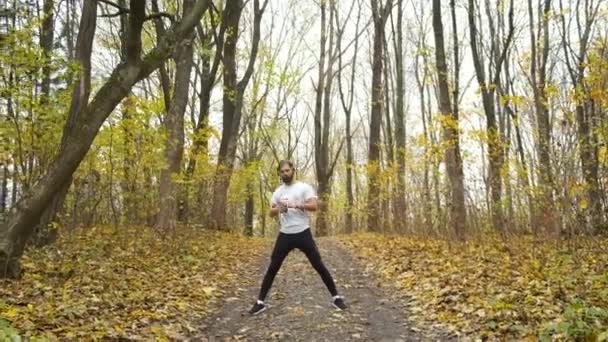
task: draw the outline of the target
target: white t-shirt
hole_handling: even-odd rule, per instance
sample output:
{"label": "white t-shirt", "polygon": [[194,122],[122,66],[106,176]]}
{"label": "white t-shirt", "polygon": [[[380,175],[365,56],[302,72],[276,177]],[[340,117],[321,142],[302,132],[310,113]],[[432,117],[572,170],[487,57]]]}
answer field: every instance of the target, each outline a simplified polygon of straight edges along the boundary
{"label": "white t-shirt", "polygon": [[[312,186],[302,182],[296,181],[289,185],[284,184],[278,187],[273,194],[271,200],[271,205],[279,205],[282,198],[287,199],[288,203],[303,204],[308,200],[312,198],[317,198],[316,193]],[[295,234],[303,231],[310,227],[310,219],[308,214],[305,210],[293,208],[288,208],[287,213],[280,213],[280,232],[287,234]]]}

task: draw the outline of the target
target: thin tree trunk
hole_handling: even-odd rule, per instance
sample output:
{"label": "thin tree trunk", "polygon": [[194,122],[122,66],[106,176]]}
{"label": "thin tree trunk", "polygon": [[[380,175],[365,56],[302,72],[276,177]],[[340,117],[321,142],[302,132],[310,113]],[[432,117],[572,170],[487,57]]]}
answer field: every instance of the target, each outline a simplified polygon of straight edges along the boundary
{"label": "thin tree trunk", "polygon": [[505,60],[510,43],[514,32],[513,25],[513,1],[510,2],[509,17],[509,31],[507,39],[501,52],[497,51],[498,45],[495,41],[495,34],[493,26],[493,21],[489,15],[490,29],[493,42],[493,47],[491,55],[496,61],[494,78],[490,75],[486,78],[485,67],[485,62],[481,51],[478,44],[477,28],[475,18],[476,13],[474,0],[469,0],[468,17],[469,21],[470,41],[477,80],[481,90],[483,107],[486,117],[486,122],[489,168],[489,178],[490,198],[489,209],[491,214],[493,227],[499,232],[504,232],[504,216],[502,206],[502,185],[501,172],[504,161],[504,151],[502,146],[501,137],[498,127],[496,115],[495,98],[495,90],[500,81],[500,76],[502,69],[502,64]]}
{"label": "thin tree trunk", "polygon": [[[338,48],[338,79],[341,104],[345,114],[346,126],[346,179],[345,183],[347,198],[347,207],[345,213],[345,233],[352,233],[354,227],[353,212],[354,208],[353,177],[354,159],[352,141],[352,129],[351,125],[352,117],[352,110],[354,95],[355,74],[357,62],[359,36],[357,33],[354,43],[353,57],[351,67],[349,94],[350,94],[347,101],[341,82],[342,60],[341,48]],[[359,33],[359,27],[361,15],[360,6],[355,27],[355,32]],[[338,46],[341,46],[342,36],[342,30],[337,40]]]}
{"label": "thin tree trunk", "polygon": [[535,33],[534,32],[535,24],[532,5],[532,0],[528,0],[528,9],[529,13],[531,44],[531,53],[530,74],[532,83],[536,116],[537,141],[538,159],[538,185],[542,194],[537,201],[538,208],[535,213],[535,222],[534,226],[542,229],[547,232],[556,233],[556,229],[553,210],[553,178],[551,169],[550,148],[551,138],[550,140],[551,130],[549,119],[549,110],[545,91],[546,87],[546,69],[549,50],[549,40],[548,23],[551,0],[543,0],[544,4],[542,18],[539,18],[539,32],[543,32],[542,39],[542,46],[539,57]]}
{"label": "thin tree trunk", "polygon": [[[392,79],[389,75],[389,70],[391,69],[390,60],[388,54],[388,44],[385,38],[383,39],[384,49],[384,62],[386,66],[384,69],[384,91],[383,93],[385,106],[383,107],[385,117],[382,125],[384,129],[383,134],[384,139],[380,139],[387,142],[384,144],[386,158],[380,158],[386,160],[387,169],[392,172],[395,165],[394,135],[392,127],[391,112],[391,101],[389,97],[392,83]],[[384,177],[383,188],[383,192],[386,196],[382,196],[382,204],[381,225],[385,231],[394,232],[394,216],[390,216],[394,213],[391,209],[391,201],[395,195],[391,196],[390,194],[397,193],[391,189],[393,189],[393,177]]]}
{"label": "thin tree trunk", "polygon": [[[325,110],[328,111],[330,94],[327,94],[328,89],[331,85],[331,66],[325,67],[325,63],[327,50],[332,51],[333,31],[331,28],[329,33],[330,39],[329,47],[326,47],[327,33],[327,26],[332,27],[333,12],[330,8],[330,17],[328,26],[326,18],[326,1],[320,2],[321,14],[321,24],[320,47],[318,78],[316,89],[316,95],[314,119],[315,162],[320,208],[321,214],[317,216],[316,227],[316,232],[318,236],[322,236],[327,235],[327,230],[326,216],[327,208],[326,197],[328,190],[328,186],[326,177],[328,165],[328,147],[325,138],[324,121]],[[325,85],[326,80],[330,85],[329,87]],[[329,58],[331,61],[331,54]]]}
{"label": "thin tree trunk", "polygon": [[2,179],[0,189],[0,222],[3,222],[8,208],[7,204],[8,192],[8,181],[9,175],[7,161],[2,161]]}
{"label": "thin tree trunk", "polygon": [[45,60],[42,70],[41,95],[41,103],[44,104],[48,103],[48,99],[50,95],[51,75],[51,53],[53,49],[54,35],[54,0],[45,0],[43,6],[43,15],[44,15],[41,28],[40,45],[42,49]]}
{"label": "thin tree trunk", "polygon": [[[193,133],[193,141],[192,152],[186,170],[186,181],[191,181],[197,166],[197,158],[208,161],[208,146],[209,134],[205,132],[209,127],[209,118],[211,94],[216,80],[219,67],[220,58],[222,53],[225,27],[225,23],[223,20],[215,44],[215,54],[212,62],[209,55],[205,53],[200,54],[199,57],[202,61],[202,66],[200,72],[200,87],[198,120],[195,125]],[[206,208],[207,204],[203,202],[204,195],[208,193],[209,180],[205,179],[198,186],[197,204],[200,209],[199,221],[206,223],[209,212]],[[198,36],[204,51],[211,48],[211,33],[204,31],[200,23],[197,27]],[[214,30],[215,26],[209,29]],[[191,205],[185,204],[189,207]]]}
{"label": "thin tree trunk", "polygon": [[405,92],[404,68],[403,63],[404,56],[403,43],[403,25],[402,21],[403,13],[403,0],[398,0],[397,7],[397,27],[396,32],[393,36],[395,55],[396,89],[395,88],[396,106],[394,113],[396,153],[397,173],[397,178],[395,182],[396,189],[393,202],[393,217],[395,221],[395,229],[399,232],[404,232],[408,225],[408,214],[406,204],[406,170],[405,159],[406,153],[405,108],[404,100]]}

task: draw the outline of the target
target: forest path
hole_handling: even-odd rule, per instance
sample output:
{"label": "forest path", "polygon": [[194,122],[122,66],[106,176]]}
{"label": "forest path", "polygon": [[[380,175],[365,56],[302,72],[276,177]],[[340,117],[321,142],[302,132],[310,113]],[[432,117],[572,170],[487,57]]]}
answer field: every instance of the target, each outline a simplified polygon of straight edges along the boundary
{"label": "forest path", "polygon": [[237,284],[232,284],[224,288],[225,295],[212,304],[212,313],[203,323],[202,334],[192,340],[225,341],[258,341],[263,340],[296,341],[407,341],[447,340],[452,339],[440,331],[421,331],[407,317],[407,306],[408,300],[389,287],[381,284],[373,274],[365,269],[354,254],[343,247],[333,238],[316,238],[317,244],[324,262],[334,278],[339,292],[344,296],[348,309],[342,312],[331,305],[331,297],[320,277],[312,267],[303,253],[297,250],[291,252],[278,273],[266,301],[267,309],[258,315],[250,316],[247,312],[256,299],[262,279],[270,261],[271,246],[258,260],[252,260],[251,266],[242,271]]}

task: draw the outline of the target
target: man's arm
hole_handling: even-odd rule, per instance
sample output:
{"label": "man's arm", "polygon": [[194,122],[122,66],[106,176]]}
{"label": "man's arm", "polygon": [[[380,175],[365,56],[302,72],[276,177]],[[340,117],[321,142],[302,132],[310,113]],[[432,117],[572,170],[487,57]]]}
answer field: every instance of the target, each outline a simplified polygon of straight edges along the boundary
{"label": "man's arm", "polygon": [[281,212],[285,212],[287,211],[287,207],[286,207],[279,205],[273,203],[271,208],[269,211],[269,215],[270,217],[274,217],[278,215]]}
{"label": "man's arm", "polygon": [[307,200],[303,203],[297,203],[289,207],[294,208],[306,211],[316,211],[318,208],[318,202],[316,197],[312,197]]}

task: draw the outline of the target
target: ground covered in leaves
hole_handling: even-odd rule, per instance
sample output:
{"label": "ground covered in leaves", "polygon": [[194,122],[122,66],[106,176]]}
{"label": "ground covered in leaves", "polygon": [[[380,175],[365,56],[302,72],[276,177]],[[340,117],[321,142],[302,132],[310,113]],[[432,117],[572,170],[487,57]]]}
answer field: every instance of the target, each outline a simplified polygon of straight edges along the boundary
{"label": "ground covered in leaves", "polygon": [[174,231],[162,232],[146,227],[96,227],[65,232],[57,243],[41,249],[29,249],[23,259],[24,274],[21,280],[0,280],[0,340],[20,336],[32,341],[79,340],[268,340],[332,341],[353,340],[388,341],[478,339],[501,340],[546,339],[608,341],[608,240],[577,239],[559,242],[528,238],[465,243],[372,234],[359,234],[317,239],[321,253],[349,307],[345,313],[332,308],[326,288],[303,254],[296,250],[289,255],[277,277],[267,300],[269,309],[254,318],[246,314],[255,299],[268,262],[274,239],[250,238],[193,227],[182,227]]}
{"label": "ground covered in leaves", "polygon": [[267,246],[263,257],[243,272],[236,283],[226,290],[226,296],[215,301],[213,314],[204,321],[204,332],[195,339],[209,341],[356,341],[446,341],[455,340],[455,336],[435,327],[418,328],[409,318],[409,297],[394,292],[394,288],[377,279],[375,275],[364,267],[353,254],[331,238],[318,238],[317,243],[324,262],[334,278],[339,292],[343,295],[348,306],[346,311],[337,310],[331,303],[331,297],[320,277],[312,267],[303,253],[296,249],[288,256],[276,277],[266,302],[268,309],[256,316],[246,314],[257,297],[261,281],[268,265],[272,245]]}
{"label": "ground covered in leaves", "polygon": [[550,242],[532,238],[515,238],[505,242],[500,240],[492,241],[459,243],[374,234],[358,234],[338,237],[342,244],[364,258],[369,268],[374,269],[381,278],[397,287],[401,292],[412,298],[410,306],[411,318],[421,326],[440,323],[456,334],[473,338],[571,340],[608,341],[608,240],[594,239],[579,239],[567,241]]}
{"label": "ground covered in leaves", "polygon": [[208,302],[214,297],[223,295],[222,288],[233,282],[240,269],[258,255],[265,240],[254,238],[248,238],[233,234],[219,233],[196,228],[180,228],[172,232],[162,232],[146,227],[94,227],[66,233],[56,244],[40,249],[30,249],[23,258],[24,276],[18,281],[0,280],[0,340],[16,335],[38,337],[42,340],[80,340],[124,338],[142,340],[170,340],[196,334],[201,319],[207,316]]}

